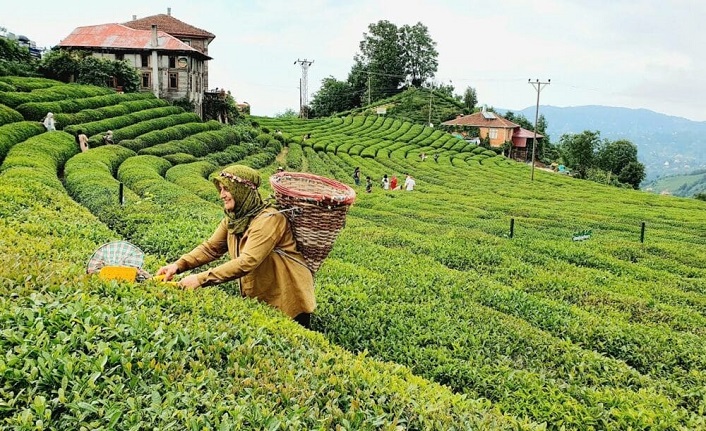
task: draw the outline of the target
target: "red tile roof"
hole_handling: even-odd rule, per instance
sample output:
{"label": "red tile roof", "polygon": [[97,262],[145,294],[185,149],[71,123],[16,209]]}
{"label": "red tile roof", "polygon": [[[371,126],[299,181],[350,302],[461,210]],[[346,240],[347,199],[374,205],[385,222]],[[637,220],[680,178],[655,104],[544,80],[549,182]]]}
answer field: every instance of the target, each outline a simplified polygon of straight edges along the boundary
{"label": "red tile roof", "polygon": [[[534,131],[532,131],[519,127],[521,128],[513,133],[513,137],[524,138],[533,138],[534,136]],[[538,133],[536,134],[537,138],[543,138],[544,136]]]}
{"label": "red tile roof", "polygon": [[215,35],[205,30],[195,27],[166,14],[160,14],[134,20],[124,23],[124,25],[137,30],[151,30],[151,26],[155,24],[159,30],[166,32],[177,37],[193,37],[209,39],[211,40],[215,38]]}
{"label": "red tile roof", "polygon": [[483,117],[483,112],[475,112],[477,113],[458,117],[440,124],[445,125],[468,126],[477,127],[500,128],[513,129],[520,126],[494,113],[495,117],[496,118],[490,119]]}
{"label": "red tile roof", "polygon": [[[61,41],[57,46],[68,48],[94,48],[132,50],[151,50],[152,30],[136,30],[120,24],[103,24],[101,25],[78,27],[68,36]],[[158,51],[172,51],[192,54],[205,59],[211,59],[199,51],[182,42],[175,37],[163,31],[158,31]]]}

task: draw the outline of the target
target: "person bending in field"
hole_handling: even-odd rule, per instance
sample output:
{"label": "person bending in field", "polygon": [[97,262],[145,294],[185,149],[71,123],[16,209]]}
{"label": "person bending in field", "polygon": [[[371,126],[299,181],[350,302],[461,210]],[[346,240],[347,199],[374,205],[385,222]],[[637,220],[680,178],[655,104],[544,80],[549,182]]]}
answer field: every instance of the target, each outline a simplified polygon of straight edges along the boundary
{"label": "person bending in field", "polygon": [[200,267],[216,260],[227,252],[231,259],[220,265],[185,277],[178,282],[181,287],[189,289],[218,284],[238,279],[241,296],[255,298],[281,310],[303,326],[309,329],[311,314],[316,306],[313,277],[297,247],[289,222],[283,214],[262,200],[258,190],[261,181],[260,174],[250,167],[233,164],[211,178],[220,193],[224,206],[225,216],[210,238],[174,262],[158,269],[157,275],[163,275],[165,280],[171,280],[175,274]]}

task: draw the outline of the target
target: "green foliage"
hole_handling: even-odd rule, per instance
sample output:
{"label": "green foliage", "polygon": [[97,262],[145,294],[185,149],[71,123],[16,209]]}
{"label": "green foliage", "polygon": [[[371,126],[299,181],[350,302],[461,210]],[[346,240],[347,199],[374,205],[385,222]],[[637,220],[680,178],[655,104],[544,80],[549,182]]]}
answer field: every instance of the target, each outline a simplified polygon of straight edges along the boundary
{"label": "green foliage", "polygon": [[113,90],[103,87],[73,84],[66,84],[64,85],[55,85],[45,88],[36,89],[26,93],[14,92],[0,92],[0,103],[15,108],[25,103],[34,102],[44,102],[57,101],[69,98],[81,98],[112,94]]}
{"label": "green foliage", "polygon": [[50,79],[37,77],[4,76],[0,76],[0,81],[8,84],[14,87],[12,91],[27,92],[39,89],[43,89],[61,85],[63,84],[58,81]]}
{"label": "green foliage", "polygon": [[18,42],[0,36],[0,76],[36,76],[38,61],[31,56],[28,48],[19,46]]}
{"label": "green foliage", "polygon": [[310,117],[324,117],[332,115],[338,112],[346,111],[354,107],[354,91],[351,85],[345,81],[338,81],[332,76],[322,79],[321,87],[318,92],[314,94],[311,104],[312,111]]}
{"label": "green foliage", "polygon": [[568,166],[572,167],[579,178],[585,178],[587,174],[588,169],[594,165],[595,152],[600,144],[600,132],[596,131],[585,131],[579,134],[566,134],[561,136],[559,144],[563,158]]}
{"label": "green foliage", "polygon": [[4,159],[9,150],[15,145],[41,133],[45,132],[44,126],[38,122],[23,121],[21,122],[14,122],[0,126],[0,162]]}
{"label": "green foliage", "polygon": [[464,114],[470,114],[474,112],[474,109],[478,102],[477,92],[475,88],[469,86],[466,89],[462,97],[462,101],[464,108]]}
{"label": "green foliage", "polygon": [[618,179],[621,183],[630,185],[635,189],[639,189],[640,183],[644,180],[645,176],[645,169],[644,165],[636,160],[634,160],[627,163],[620,171],[618,175]]}
{"label": "green foliage", "polygon": [[[66,99],[46,102],[28,102],[17,106],[17,111],[21,113],[26,119],[36,120],[40,120],[49,112],[54,113],[57,123],[64,127],[71,124],[93,121],[107,117],[108,115],[92,112],[88,114],[76,115],[60,115],[66,113],[75,113],[86,110],[103,108],[102,112],[111,112],[111,109],[122,109],[114,107],[122,105],[122,102],[151,99],[153,101],[147,102],[153,106],[162,106],[167,103],[163,101],[155,102],[158,100],[150,93],[143,93],[121,94],[112,93],[104,95],[88,97]],[[145,104],[136,105],[142,109],[147,109]]]}
{"label": "green foliage", "polygon": [[428,80],[434,77],[438,67],[438,53],[436,50],[436,43],[431,39],[427,27],[420,22],[412,26],[404,25],[399,28],[399,40],[401,51],[401,55],[407,80],[412,86],[419,87]]}
{"label": "green foliage", "polygon": [[[491,429],[647,429],[662,430],[703,429],[706,394],[706,299],[706,234],[702,201],[661,196],[581,181],[539,169],[532,184],[518,179],[529,177],[529,168],[434,129],[396,119],[372,116],[312,119],[252,117],[259,130],[243,125],[234,128],[239,142],[194,163],[174,165],[172,160],[195,158],[184,153],[139,155],[117,144],[78,153],[72,136],[62,131],[14,138],[0,173],[0,292],[0,394],[0,428],[23,429],[425,429],[434,430]],[[318,305],[313,322],[316,332],[304,330],[272,308],[240,297],[235,286],[184,291],[150,282],[139,284],[100,281],[85,274],[85,260],[98,245],[117,237],[133,242],[147,252],[146,270],[151,271],[191,249],[210,234],[223,215],[207,175],[230,155],[268,175],[283,161],[282,142],[288,142],[286,166],[352,183],[351,170],[360,165],[363,177],[411,173],[418,181],[414,192],[375,190],[358,195],[334,248],[315,279]],[[134,138],[171,128],[147,113],[145,121],[133,116]],[[42,127],[36,121],[0,125],[0,142],[10,127]],[[421,162],[417,154],[439,152],[440,160]],[[125,184],[125,204],[117,204],[118,182]],[[574,235],[591,233],[590,241],[572,241]],[[515,220],[514,238],[507,235],[509,219]],[[645,241],[640,240],[640,225],[647,225]]]}
{"label": "green foliage", "polygon": [[24,120],[23,116],[15,110],[4,105],[0,105],[0,126],[10,123]]}
{"label": "green foliage", "polygon": [[[90,54],[84,52],[73,50],[55,49],[51,49],[43,55],[39,69],[42,74],[47,78],[65,82],[70,82],[75,79],[78,74],[82,60]],[[105,81],[97,83],[99,85],[105,85]]]}

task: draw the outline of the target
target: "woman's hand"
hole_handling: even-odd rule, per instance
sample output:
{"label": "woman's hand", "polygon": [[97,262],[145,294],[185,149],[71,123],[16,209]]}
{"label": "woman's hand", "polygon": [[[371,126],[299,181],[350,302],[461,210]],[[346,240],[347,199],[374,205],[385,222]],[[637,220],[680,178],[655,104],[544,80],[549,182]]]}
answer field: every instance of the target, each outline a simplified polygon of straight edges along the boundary
{"label": "woman's hand", "polygon": [[162,267],[157,271],[156,275],[163,275],[163,280],[168,281],[172,279],[174,275],[178,272],[178,267],[175,263],[170,264]]}
{"label": "woman's hand", "polygon": [[179,286],[183,288],[188,290],[193,289],[200,287],[200,282],[199,282],[196,274],[193,274],[186,277],[185,277],[179,281]]}

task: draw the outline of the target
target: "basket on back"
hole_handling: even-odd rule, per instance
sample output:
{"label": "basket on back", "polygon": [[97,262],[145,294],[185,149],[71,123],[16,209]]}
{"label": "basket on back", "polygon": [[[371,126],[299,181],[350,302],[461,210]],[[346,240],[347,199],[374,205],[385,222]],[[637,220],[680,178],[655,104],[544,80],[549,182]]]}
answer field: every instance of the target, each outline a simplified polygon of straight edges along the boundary
{"label": "basket on back", "polygon": [[354,202],[356,194],[352,188],[344,184],[334,180],[308,173],[284,172],[279,172],[270,177],[270,183],[274,191],[274,195],[279,207],[287,216],[291,224],[298,249],[302,254],[308,267],[312,272],[316,272],[333,247],[334,242],[338,234],[345,224],[345,218],[350,205]]}

